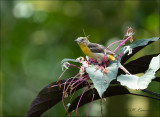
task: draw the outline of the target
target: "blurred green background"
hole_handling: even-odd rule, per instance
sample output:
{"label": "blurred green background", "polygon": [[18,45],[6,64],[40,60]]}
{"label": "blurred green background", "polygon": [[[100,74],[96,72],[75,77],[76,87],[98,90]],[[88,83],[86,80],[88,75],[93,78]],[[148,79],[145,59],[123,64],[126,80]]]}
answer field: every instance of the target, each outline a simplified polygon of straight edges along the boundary
{"label": "blurred green background", "polygon": [[[159,36],[159,1],[155,0],[151,1],[147,0],[143,1],[130,1],[126,0],[122,1],[5,1],[1,0],[1,67],[0,71],[1,77],[1,107],[0,116],[24,116],[32,101],[43,87],[44,87],[50,83],[56,81],[62,72],[60,63],[63,58],[72,58],[74,59],[80,56],[84,56],[77,44],[74,41],[77,37],[84,36],[83,29],[85,30],[86,35],[90,35],[89,41],[107,45],[122,38],[128,27],[132,27],[135,33],[134,40],[144,39]],[[133,96],[116,96],[114,97],[107,98],[103,105],[103,111],[105,116],[160,116],[160,102],[148,98]],[[60,102],[53,108],[46,112],[43,116],[65,116],[65,110]],[[134,59],[144,55],[151,54],[159,52],[159,43],[155,43],[136,54],[132,59]],[[89,116],[101,116],[99,100],[93,103]],[[89,108],[89,104],[88,104],[78,109],[78,116],[85,116]],[[154,82],[149,85],[149,89],[160,93],[160,85]],[[79,72],[73,69],[66,72],[62,79],[76,75],[73,71]],[[138,111],[139,107],[145,110],[152,110],[150,111]],[[76,98],[81,92],[73,94]],[[143,93],[140,91],[136,91],[136,93]],[[68,103],[69,99],[65,102]],[[137,110],[131,110],[135,108]]]}

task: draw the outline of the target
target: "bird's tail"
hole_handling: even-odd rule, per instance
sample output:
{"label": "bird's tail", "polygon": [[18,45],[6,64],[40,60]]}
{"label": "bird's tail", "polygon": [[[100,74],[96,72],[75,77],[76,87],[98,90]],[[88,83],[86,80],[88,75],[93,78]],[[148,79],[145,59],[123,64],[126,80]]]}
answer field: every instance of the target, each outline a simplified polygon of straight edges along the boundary
{"label": "bird's tail", "polygon": [[105,57],[109,60],[114,61],[115,59],[116,58],[112,55],[108,55]]}

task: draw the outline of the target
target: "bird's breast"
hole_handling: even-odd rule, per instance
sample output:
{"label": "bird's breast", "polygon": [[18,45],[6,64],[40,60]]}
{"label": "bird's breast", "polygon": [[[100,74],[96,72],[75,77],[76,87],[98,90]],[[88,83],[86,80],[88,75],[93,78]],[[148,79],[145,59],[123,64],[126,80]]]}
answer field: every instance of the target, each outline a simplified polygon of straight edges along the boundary
{"label": "bird's breast", "polygon": [[84,54],[88,56],[90,55],[90,51],[89,48],[84,45],[80,44],[79,45]]}

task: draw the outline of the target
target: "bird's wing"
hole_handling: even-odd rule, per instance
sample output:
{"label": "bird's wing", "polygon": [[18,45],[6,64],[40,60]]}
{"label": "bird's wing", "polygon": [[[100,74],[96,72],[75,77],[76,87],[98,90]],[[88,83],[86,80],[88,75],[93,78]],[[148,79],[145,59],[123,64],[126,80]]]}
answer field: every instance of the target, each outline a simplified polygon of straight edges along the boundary
{"label": "bird's wing", "polygon": [[90,43],[89,45],[88,43],[88,48],[92,51],[90,52],[99,53],[105,53],[105,51],[107,55],[108,54],[114,55],[116,53],[113,52],[109,49],[108,49],[102,45],[94,43]]}
{"label": "bird's wing", "polygon": [[90,43],[89,45],[88,43],[88,48],[92,51],[90,52],[97,53],[104,53],[105,51],[105,47],[101,45],[94,43]]}

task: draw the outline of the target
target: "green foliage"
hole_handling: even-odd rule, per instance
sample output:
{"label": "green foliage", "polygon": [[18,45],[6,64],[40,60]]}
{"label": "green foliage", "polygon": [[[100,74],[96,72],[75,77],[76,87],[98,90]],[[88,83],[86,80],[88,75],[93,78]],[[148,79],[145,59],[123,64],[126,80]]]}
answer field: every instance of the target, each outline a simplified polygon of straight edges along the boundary
{"label": "green foliage", "polygon": [[[136,41],[131,44],[130,44],[126,46],[130,46],[128,47],[132,49],[139,47],[144,47],[149,43],[154,42],[160,39],[160,37],[152,37],[154,38],[146,39],[141,39]],[[118,52],[119,54],[123,53],[125,48],[121,48]],[[128,52],[127,50],[125,53]],[[122,55],[121,57],[123,57]]]}
{"label": "green foliage", "polygon": [[155,38],[146,39],[142,39],[138,40],[131,44],[129,46],[133,49],[140,46],[144,46],[148,44],[149,42],[153,42],[158,40],[160,38],[158,37],[153,37]]}
{"label": "green foliage", "polygon": [[[112,38],[116,39],[122,38],[127,28],[131,26],[135,31],[134,40],[145,38],[154,37],[159,35],[159,20],[158,1],[86,1],[20,1],[2,0],[0,9],[1,19],[1,67],[0,71],[1,75],[1,91],[2,106],[3,116],[24,116],[32,101],[40,90],[49,83],[56,80],[61,73],[61,67],[60,63],[63,58],[76,58],[83,55],[77,44],[73,40],[80,36],[84,36],[83,31],[84,28],[86,35],[91,35],[89,39],[92,42],[108,44]],[[159,52],[159,43],[150,46],[136,55],[136,57]],[[43,116],[50,116],[54,115],[57,116],[64,115],[65,111],[60,104],[55,106],[59,110],[53,109]],[[159,111],[158,106],[154,106],[158,103],[151,100],[146,100],[145,104],[155,105],[147,108],[155,110],[147,113],[149,115],[156,116],[155,114]],[[131,114],[125,110],[117,109],[116,111],[123,114],[128,113],[124,116],[128,116]],[[112,108],[113,105],[118,103],[119,100],[113,100],[114,104],[109,102],[107,107]],[[67,78],[74,75],[70,72],[65,74],[66,79]],[[83,116],[85,110],[82,110],[79,116]],[[160,91],[159,90],[157,85],[156,91]],[[110,116],[110,111],[106,115]],[[99,116],[99,113],[95,112],[97,116]],[[21,7],[24,6],[24,9]],[[146,116],[148,115],[142,114]]]}

